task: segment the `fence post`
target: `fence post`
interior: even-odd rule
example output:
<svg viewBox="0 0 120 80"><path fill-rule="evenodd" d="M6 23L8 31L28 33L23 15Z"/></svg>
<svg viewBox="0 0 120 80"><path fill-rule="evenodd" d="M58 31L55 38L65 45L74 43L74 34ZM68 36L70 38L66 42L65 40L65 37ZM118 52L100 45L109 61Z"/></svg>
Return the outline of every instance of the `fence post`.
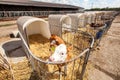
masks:
<svg viewBox="0 0 120 80"><path fill-rule="evenodd" d="M86 52L84 59L84 64L83 62L82 70L80 76L80 80L83 80L83 78L87 64L89 57L91 49L91 47L88 52Z"/></svg>

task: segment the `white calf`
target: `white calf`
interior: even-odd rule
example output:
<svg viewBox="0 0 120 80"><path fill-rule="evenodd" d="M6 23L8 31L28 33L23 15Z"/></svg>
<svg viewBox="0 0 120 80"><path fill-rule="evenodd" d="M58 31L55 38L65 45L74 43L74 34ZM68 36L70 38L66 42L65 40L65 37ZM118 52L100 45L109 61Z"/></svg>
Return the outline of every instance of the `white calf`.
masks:
<svg viewBox="0 0 120 80"><path fill-rule="evenodd" d="M62 62L66 60L67 56L67 48L65 44L61 44L59 45L55 48L55 52L50 56L49 61L56 62Z"/></svg>

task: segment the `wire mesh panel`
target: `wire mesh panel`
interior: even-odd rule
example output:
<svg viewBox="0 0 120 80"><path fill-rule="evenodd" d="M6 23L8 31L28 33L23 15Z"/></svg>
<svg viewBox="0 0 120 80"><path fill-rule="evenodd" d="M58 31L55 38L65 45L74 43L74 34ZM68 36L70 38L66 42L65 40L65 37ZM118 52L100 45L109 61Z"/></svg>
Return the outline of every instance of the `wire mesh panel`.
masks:
<svg viewBox="0 0 120 80"><path fill-rule="evenodd" d="M78 28L78 15L80 14L67 14L69 17L70 15L71 21L72 28L77 30Z"/></svg>
<svg viewBox="0 0 120 80"><path fill-rule="evenodd" d="M87 23L87 15L84 13L80 13L82 14L78 16L78 28L82 28L86 27Z"/></svg>

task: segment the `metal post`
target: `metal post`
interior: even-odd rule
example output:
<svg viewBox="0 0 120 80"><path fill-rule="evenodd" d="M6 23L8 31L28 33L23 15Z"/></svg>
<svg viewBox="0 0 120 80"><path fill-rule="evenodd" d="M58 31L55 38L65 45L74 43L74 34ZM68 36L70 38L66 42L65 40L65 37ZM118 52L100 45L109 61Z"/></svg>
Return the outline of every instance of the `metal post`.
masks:
<svg viewBox="0 0 120 80"><path fill-rule="evenodd" d="M67 80L65 79L67 75L67 64L65 64L64 69L64 80Z"/></svg>
<svg viewBox="0 0 120 80"><path fill-rule="evenodd" d="M80 76L80 80L83 80L83 78L87 64L89 57L91 49L87 52L86 51L85 59L84 57L84 62L82 68L82 70Z"/></svg>
<svg viewBox="0 0 120 80"><path fill-rule="evenodd" d="M59 66L59 80L61 80L61 74L62 76L61 68Z"/></svg>

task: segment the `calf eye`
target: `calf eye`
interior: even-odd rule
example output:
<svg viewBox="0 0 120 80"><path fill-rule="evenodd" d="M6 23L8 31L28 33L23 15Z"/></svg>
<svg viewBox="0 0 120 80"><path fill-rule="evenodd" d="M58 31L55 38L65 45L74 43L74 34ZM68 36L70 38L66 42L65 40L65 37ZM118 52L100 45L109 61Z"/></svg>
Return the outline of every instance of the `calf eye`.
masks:
<svg viewBox="0 0 120 80"><path fill-rule="evenodd" d="M64 55L64 53L61 53L61 55Z"/></svg>

